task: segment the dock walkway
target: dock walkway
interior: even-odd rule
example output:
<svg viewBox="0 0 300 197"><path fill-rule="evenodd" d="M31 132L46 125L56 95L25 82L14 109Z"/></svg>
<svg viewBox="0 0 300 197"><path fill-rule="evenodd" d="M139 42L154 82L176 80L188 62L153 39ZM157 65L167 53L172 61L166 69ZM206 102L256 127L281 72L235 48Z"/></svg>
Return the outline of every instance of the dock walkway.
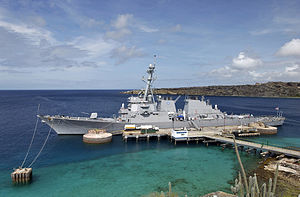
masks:
<svg viewBox="0 0 300 197"><path fill-rule="evenodd" d="M188 143L194 141L197 143L202 142L206 144L207 147L209 143L221 144L225 147L227 143L233 146L234 142L231 136L222 136L222 129L214 127L208 127L201 130L201 131L194 129L190 130L187 137L182 138L172 139L171 130L173 129L161 129L155 133L145 133L143 134L137 131L133 132L132 131L128 132L123 131L123 139L126 143L128 139L134 139L137 141L141 139L147 139L148 142L150 138L155 138L159 141L161 137L169 137L176 145L176 142L184 142ZM252 150L258 151L262 153L264 151L265 154L269 153L278 154L282 154L296 158L300 158L300 151L289 149L287 148L268 145L236 139L236 145L242 148L247 147L249 152Z"/></svg>
<svg viewBox="0 0 300 197"><path fill-rule="evenodd" d="M254 149L259 149L267 151L278 154L282 154L293 157L300 158L300 151L292 150L284 148L277 147L268 145L264 145L257 143L240 140L236 139L236 144L240 146L245 146L250 147ZM214 135L205 135L201 136L203 137L215 140L219 142L234 144L233 139L231 138Z"/></svg>
<svg viewBox="0 0 300 197"><path fill-rule="evenodd" d="M268 152L278 154L283 154L287 156L295 157L296 158L300 158L300 151L288 149L286 148L273 146L252 142L246 141L244 140L236 139L236 144L239 146L247 147L251 149L267 151ZM220 135L220 133L216 134L216 132L207 132L196 131L192 132L189 132L188 136L186 139L174 140L177 141L191 141L201 139L205 139L207 140L203 141L204 143L211 142L216 142L233 145L234 143L233 139L230 137L225 137Z"/></svg>

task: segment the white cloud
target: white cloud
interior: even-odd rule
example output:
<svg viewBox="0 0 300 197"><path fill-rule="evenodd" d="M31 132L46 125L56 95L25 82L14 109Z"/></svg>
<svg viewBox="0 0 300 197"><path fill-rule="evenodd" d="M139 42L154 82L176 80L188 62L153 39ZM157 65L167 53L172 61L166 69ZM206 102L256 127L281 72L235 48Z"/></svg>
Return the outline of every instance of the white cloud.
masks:
<svg viewBox="0 0 300 197"><path fill-rule="evenodd" d="M113 30L107 31L105 34L105 39L109 39L121 42L124 41L124 37L125 39L128 35L132 34L132 32L129 28L129 26L131 23L133 19L133 15L131 14L126 14L122 15L118 15L117 20L116 18L113 22L112 20L111 26L113 27Z"/></svg>
<svg viewBox="0 0 300 197"><path fill-rule="evenodd" d="M114 22L113 20L112 26L116 28L116 29L120 29L125 28L130 24L133 19L133 15L131 14L125 14L121 15L118 15L117 19Z"/></svg>
<svg viewBox="0 0 300 197"><path fill-rule="evenodd" d="M40 39L44 39L51 43L56 43L56 41L53 37L51 32L47 30L41 28L30 26L27 25L22 23L18 24L10 23L4 21L0 21L0 27L4 28L6 30L11 32L20 34L30 40L35 44L39 44Z"/></svg>
<svg viewBox="0 0 300 197"><path fill-rule="evenodd" d="M86 23L88 27L92 27L102 25L105 23L103 21L99 21L95 19L91 18L90 17Z"/></svg>
<svg viewBox="0 0 300 197"><path fill-rule="evenodd" d="M279 81L299 81L300 77L300 63L292 60L276 61L263 61L257 58L250 57L242 51L238 56L232 59L231 65L221 67L202 74L202 77L207 78L207 77L215 79L215 83L238 84L252 83L256 82Z"/></svg>
<svg viewBox="0 0 300 197"><path fill-rule="evenodd" d="M215 83L239 84L252 83L258 82L279 81L299 81L300 77L300 63L296 63L289 61L291 62L277 62L276 68L275 70L273 66L274 62L264 62L264 64L259 67L247 69L241 70L243 69L236 69L230 66L226 66L216 69L214 69L206 73L202 74L202 77L207 77L215 79Z"/></svg>
<svg viewBox="0 0 300 197"><path fill-rule="evenodd" d="M238 56L232 59L232 61L231 65L225 66L220 68L214 69L208 72L208 76L215 77L219 79L234 79L234 78L247 75L249 79L250 78L256 78L260 76L260 75L257 71L256 73L257 66L262 65L262 61L260 59L256 58L249 57L245 52L240 52Z"/></svg>
<svg viewBox="0 0 300 197"><path fill-rule="evenodd" d="M259 73L255 71L250 71L248 72L251 77L255 80L263 77L265 75L263 73Z"/></svg>
<svg viewBox="0 0 300 197"><path fill-rule="evenodd" d="M114 42L109 42L105 40L104 40L102 35L98 35L100 36L91 37L89 38L82 36L75 38L72 42L71 40L70 44L76 46L82 50L86 51L88 54L89 55L88 58L92 58L99 57L103 56L109 53L112 49L116 47L116 43Z"/></svg>
<svg viewBox="0 0 300 197"><path fill-rule="evenodd" d="M144 25L140 25L139 28L139 29L143 31L143 32L150 33L158 32L159 30L155 28L151 28Z"/></svg>
<svg viewBox="0 0 300 197"><path fill-rule="evenodd" d="M292 39L291 41L286 43L281 47L277 53L277 55L282 56L300 56L300 39Z"/></svg>
<svg viewBox="0 0 300 197"><path fill-rule="evenodd" d="M129 60L130 59L144 56L144 53L139 49L138 49L134 46L130 47L126 47L124 44L123 46L116 48L111 51L111 57L116 60L116 64L120 64L125 62Z"/></svg>
<svg viewBox="0 0 300 197"><path fill-rule="evenodd" d="M253 68L257 66L262 64L262 61L260 59L252 58L246 55L245 52L240 52L238 56L239 57L233 58L232 63L232 67L238 69L246 69Z"/></svg>
<svg viewBox="0 0 300 197"><path fill-rule="evenodd" d="M126 40L127 36L131 35L134 31L138 29L144 32L149 33L157 32L159 30L157 29L151 28L139 22L135 19L134 18L132 14L120 14L116 19L111 22L110 26L112 27L111 30L107 31L104 36L105 40L111 40L116 46L110 52L110 57L115 60L115 65L121 64L129 60L130 59L140 57L144 55L144 54L141 49L139 49L135 46L131 46L131 47L124 45L124 44Z"/></svg>
<svg viewBox="0 0 300 197"><path fill-rule="evenodd" d="M119 14L116 19L111 22L110 26L111 26L110 30L106 31L104 39L108 39L120 42L125 42L127 37L133 34L136 30L139 30L143 32L150 33L158 32L159 30L155 28L150 27L146 25L134 18L135 17L131 14Z"/></svg>
<svg viewBox="0 0 300 197"><path fill-rule="evenodd" d="M296 65L288 66L286 67L285 72L292 72L296 71L299 67L299 65L295 64Z"/></svg>
<svg viewBox="0 0 300 197"><path fill-rule="evenodd" d="M105 38L114 40L119 41L123 41L121 40L132 33L129 29L125 28L122 29L118 29L114 31L110 31L106 32L105 37Z"/></svg>
<svg viewBox="0 0 300 197"><path fill-rule="evenodd" d="M259 35L263 35L272 33L275 31L271 29L264 29L262 30L258 30L250 31L250 34L255 36Z"/></svg>
<svg viewBox="0 0 300 197"><path fill-rule="evenodd" d="M25 24L21 22L15 23L11 23L1 20L0 21L0 42L2 45L0 48L0 71L3 72L23 73L28 72L32 72L34 68L42 68L44 71L49 70L61 70L79 68L98 67L103 65L103 60L99 61L105 54L108 55L115 45L109 42L105 42L100 36L96 39L81 37L79 37L70 42L59 42L53 37L51 32L43 28Z"/></svg>
<svg viewBox="0 0 300 197"><path fill-rule="evenodd" d="M62 10L68 15L71 20L80 25L80 27L86 28L87 27L94 27L99 26L104 24L104 22L102 21L96 20L95 18L91 18L84 15L76 9L71 1L50 1L50 3L51 7L55 7L55 6Z"/></svg>
<svg viewBox="0 0 300 197"><path fill-rule="evenodd" d="M265 77L266 78L270 81L299 81L300 77L300 68L299 63L291 63L287 66L286 66L279 70L268 72L264 72L264 74L261 78L262 81Z"/></svg>
<svg viewBox="0 0 300 197"><path fill-rule="evenodd" d="M300 67L298 64L293 64L295 65L288 66L286 67L284 73L290 76L298 76L299 78L297 79L300 79Z"/></svg>
<svg viewBox="0 0 300 197"><path fill-rule="evenodd" d="M280 34L295 35L299 35L300 31L300 21L299 14L298 10L296 13L291 13L287 15L283 16L281 16L283 15L278 13L274 15L273 19L269 21L268 22L262 29L258 29L250 31L249 33L254 36L262 36L270 34Z"/></svg>
<svg viewBox="0 0 300 197"><path fill-rule="evenodd" d="M208 73L210 74L208 75L211 75L218 78L230 78L234 76L234 74L239 70L233 69L232 68L228 66L225 66L217 69L214 69Z"/></svg>

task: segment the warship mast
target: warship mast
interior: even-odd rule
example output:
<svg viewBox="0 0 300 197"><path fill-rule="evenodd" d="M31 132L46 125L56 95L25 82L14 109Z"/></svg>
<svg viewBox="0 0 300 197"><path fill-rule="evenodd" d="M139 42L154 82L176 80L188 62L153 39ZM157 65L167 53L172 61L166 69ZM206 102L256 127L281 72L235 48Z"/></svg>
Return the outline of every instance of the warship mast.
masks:
<svg viewBox="0 0 300 197"><path fill-rule="evenodd" d="M155 68L155 62L154 64L150 64L147 71L148 75L148 77L146 83L147 83L143 99L144 101L148 101L148 102L152 100L154 98L152 98L153 96L151 92L152 92L151 89L151 85L153 81L153 76Z"/></svg>

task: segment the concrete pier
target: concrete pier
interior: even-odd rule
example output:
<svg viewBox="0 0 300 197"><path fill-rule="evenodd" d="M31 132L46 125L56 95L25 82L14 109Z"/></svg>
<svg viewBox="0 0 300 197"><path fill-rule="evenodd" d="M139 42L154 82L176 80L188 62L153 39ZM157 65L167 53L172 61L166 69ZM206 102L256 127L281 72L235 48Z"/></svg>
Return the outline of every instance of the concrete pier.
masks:
<svg viewBox="0 0 300 197"><path fill-rule="evenodd" d="M91 131L90 129L88 133L83 135L83 142L93 144L100 144L107 143L112 141L112 134L110 133L106 133L106 131L105 130L97 129L92 129Z"/></svg>
<svg viewBox="0 0 300 197"><path fill-rule="evenodd" d="M147 140L145 141L149 142L151 138L151 140L155 139L159 142L162 137L166 137L170 136L170 129L160 129L160 130L154 133L141 133L141 131L140 130L128 131L123 131L123 132L122 136L124 141L127 142L129 140L135 140L137 142L141 140Z"/></svg>
<svg viewBox="0 0 300 197"><path fill-rule="evenodd" d="M17 168L19 169L15 169L14 172L11 173L12 182L15 183L28 183L32 178L32 168Z"/></svg>
<svg viewBox="0 0 300 197"><path fill-rule="evenodd" d="M194 142L198 144L200 140L204 145L209 146L209 144L220 145L224 151L227 146L232 148L234 143L232 138L233 134L225 134L228 132L224 131L224 127L205 127L200 129L201 131L195 129L191 129L188 131L188 135L182 138L172 138L171 133L172 129L161 129L155 133L142 134L140 131L123 132L123 139L126 143L129 139L133 139L137 142L140 140L146 140L148 141L154 139L160 140L161 137L170 137L170 142L175 144L175 145L179 142L183 142L187 144ZM287 148L268 145L252 142L247 141L239 139L236 139L236 144L240 150L244 150L249 153L265 153L261 156L272 155L278 155L285 154L283 155L296 158L300 158L300 151ZM256 132L252 134L257 135ZM225 128L228 130L228 127Z"/></svg>
<svg viewBox="0 0 300 197"><path fill-rule="evenodd" d="M250 148L250 151L254 151L255 149L255 153L258 150L262 150L262 151L271 153L276 154L278 155L283 154L287 156L298 158L300 158L300 151L277 147L268 145L264 145L257 143L240 140L236 139L236 143L238 146L242 146ZM202 137L205 137L209 139L213 139L219 142L231 144L234 144L233 139L231 138L215 135L216 136L210 135L202 135Z"/></svg>
<svg viewBox="0 0 300 197"><path fill-rule="evenodd" d="M202 131L194 131L196 130L189 131L188 135L186 138L176 139L172 139L175 144L179 141L188 142L200 140L207 146L210 144L220 144L223 150L227 147L233 147L234 141L233 143L232 135L228 134L223 135L219 130L217 130L213 132L213 128L206 128L206 132L203 128ZM286 156L288 156L296 158L300 158L300 151L298 150L294 150L286 148L273 146L269 145L266 145L258 143L246 141L240 139L236 139L236 143L238 147L240 150L244 150L249 153L255 153L259 152L259 153L263 152L266 154L261 154L262 156L271 155L271 154L275 155L279 155L283 154Z"/></svg>

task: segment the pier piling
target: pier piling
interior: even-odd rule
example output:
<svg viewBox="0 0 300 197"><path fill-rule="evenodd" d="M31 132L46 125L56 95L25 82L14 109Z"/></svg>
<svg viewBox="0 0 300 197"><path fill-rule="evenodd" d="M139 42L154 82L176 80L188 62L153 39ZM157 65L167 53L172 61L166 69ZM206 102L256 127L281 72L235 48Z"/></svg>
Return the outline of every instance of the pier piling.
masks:
<svg viewBox="0 0 300 197"><path fill-rule="evenodd" d="M149 143L150 139L153 139L157 138L157 141L160 141L160 138L166 136L171 143L174 142L174 145L176 145L177 141L184 142L187 144L194 141L198 144L200 140L206 147L211 143L222 147L222 151L227 147L234 148L233 136L229 134L225 135L221 133L218 133L210 131L206 132L195 130L189 131L188 136L183 138L175 138L171 133L172 129L161 129L154 133L150 133L144 134L139 131L135 131L123 132L123 140L126 142L131 139L136 141L137 143L139 139L146 139ZM300 151L295 150L287 148L275 147L277 146L264 145L257 143L239 139L236 139L237 148L240 150L245 151L249 154L252 152L256 153L260 153L261 156L263 156L275 154L275 156L281 154L292 157L296 158L300 158Z"/></svg>
<svg viewBox="0 0 300 197"><path fill-rule="evenodd" d="M32 178L32 168L17 168L19 169L15 169L14 172L11 173L12 182L15 183L28 183Z"/></svg>

